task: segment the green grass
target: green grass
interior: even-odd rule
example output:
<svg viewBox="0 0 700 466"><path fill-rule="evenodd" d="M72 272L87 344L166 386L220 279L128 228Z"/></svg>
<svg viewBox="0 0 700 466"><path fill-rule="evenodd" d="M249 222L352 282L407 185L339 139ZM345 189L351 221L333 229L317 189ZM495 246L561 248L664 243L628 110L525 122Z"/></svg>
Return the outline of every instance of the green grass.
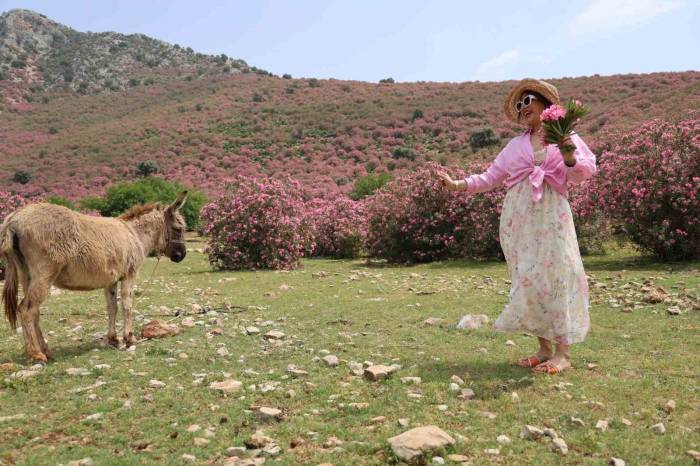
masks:
<svg viewBox="0 0 700 466"><path fill-rule="evenodd" d="M151 284L135 300L141 314L169 314L177 306L189 312L193 303L216 308L243 306L214 316L192 316L204 324L184 329L179 336L139 343L134 353L103 347L94 335L107 327L102 292L78 293L64 292L49 299L42 309L42 327L56 358L33 378L23 381L8 378L12 371L0 372L0 417L24 413L27 418L0 422L0 464L59 464L90 456L99 465L144 464L182 464L183 453L195 454L198 464L221 464L226 447L238 446L258 428L278 441L284 452L270 464L383 464L394 460L386 439L405 430L396 420L409 417L413 426L433 424L465 438L445 452L467 455L474 464L606 464L612 455L633 464L693 464L686 450L700 450L700 312L692 309L677 317L666 314L667 304L643 304L638 290L646 278L663 287L685 308L698 297L699 263L661 264L642 259L625 250L610 255L584 258L592 283L592 329L586 342L571 348L576 369L557 377L535 376L511 363L533 351L535 339L521 334L501 334L488 329L464 332L453 326L464 313L484 313L494 320L508 299L505 263L456 261L408 267L367 265L364 261L305 260L301 269L290 272L212 272L203 255L192 251L181 265L162 261ZM351 376L344 360L402 364L402 369L389 380L373 383ZM524 424L553 427L566 441L570 450L566 458L549 451L545 442L521 440L517 435ZM207 388L210 382L224 379L223 372L247 386L272 381L281 383L276 391L264 393L248 389L227 398ZM6 326L0 348L0 362L14 362L17 370L30 365L23 353L21 335L11 335ZM240 328L250 325L283 331L287 338L278 346L266 343L260 335L245 335ZM286 418L278 423L261 423L249 409L256 404L281 408ZM448 389L451 375L458 375L477 393L474 401L460 401ZM185 429L194 423L217 432L206 446L194 447L194 435ZM421 376L421 400L409 398L402 376ZM323 348L342 359L339 368L329 368L314 359ZM495 437L508 434L513 443L501 446L499 457L488 456L483 449L499 447ZM286 378L285 369L290 362L310 372L302 379ZM342 451L323 449L323 443L331 435L343 440ZM72 376L65 372L70 366L90 369L90 375ZM366 409L340 409L339 403L368 402ZM100 379L108 384L77 394L70 390L91 385ZM663 421L668 433L656 436L648 426ZM593 428L599 418L611 421L606 433ZM443 318L444 325L423 326L427 317ZM662 409L669 399L676 400L677 408L669 415ZM150 378L166 382L166 388L148 389ZM140 278L148 279L156 260L150 259ZM571 415L582 419L586 427L575 427L568 421ZM306 440L302 446L290 449L290 441L297 436ZM630 306L612 307L617 298L629 298ZM223 358L215 351L224 344L231 355ZM104 413L98 421L82 421L93 413ZM206 336L215 326L223 329L223 335ZM370 419L386 415L386 421L375 426ZM596 370L585 369L588 362L599 364ZM110 369L93 369L96 364L109 364ZM198 386L195 374L207 374ZM516 391L521 401L512 402L511 393ZM448 412L437 410L440 403L448 406ZM621 418L630 419L632 426L622 425ZM252 369L259 375L245 375L245 369ZM291 388L297 396L284 395ZM122 407L130 399L131 409Z"/></svg>

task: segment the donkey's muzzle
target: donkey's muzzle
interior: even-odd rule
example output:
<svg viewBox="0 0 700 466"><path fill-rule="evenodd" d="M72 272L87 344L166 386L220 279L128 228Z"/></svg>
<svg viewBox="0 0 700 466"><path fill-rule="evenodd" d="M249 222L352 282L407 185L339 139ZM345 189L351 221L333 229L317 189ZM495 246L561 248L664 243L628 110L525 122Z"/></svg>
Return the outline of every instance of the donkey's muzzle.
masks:
<svg viewBox="0 0 700 466"><path fill-rule="evenodd" d="M185 257L186 256L186 252L182 251L175 251L171 254L170 258L173 262L178 263L182 261Z"/></svg>

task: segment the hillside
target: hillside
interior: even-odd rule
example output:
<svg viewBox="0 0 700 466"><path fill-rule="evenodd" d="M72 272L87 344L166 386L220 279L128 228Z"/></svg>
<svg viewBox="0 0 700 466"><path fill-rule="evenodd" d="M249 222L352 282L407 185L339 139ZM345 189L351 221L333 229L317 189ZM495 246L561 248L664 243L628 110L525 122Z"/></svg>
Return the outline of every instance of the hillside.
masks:
<svg viewBox="0 0 700 466"><path fill-rule="evenodd" d="M92 93L118 90L185 73L198 75L207 74L235 74L243 72L260 71L241 60L229 58L225 55L212 56L194 52L191 48L185 48L139 34L126 35L113 32L80 32L52 20L41 14L28 10L16 9L0 14L0 79L3 83L4 100L11 106L21 104L36 90L66 89L82 93Z"/></svg>
<svg viewBox="0 0 700 466"><path fill-rule="evenodd" d="M27 92L22 101L6 105L0 127L0 189L28 195L59 195L74 199L103 192L110 183L136 178L138 162L154 160L163 175L200 188L210 194L220 191L233 174L291 176L320 191L349 191L354 179L371 171L398 174L428 161L464 166L474 160L489 160L520 129L502 116L502 101L514 82L480 83L369 83L352 81L278 78L234 60L200 55L139 35L125 36L114 33L79 33L34 13L16 9L3 15L0 24L0 46L4 58L10 48L17 57L26 54L26 67L9 68L12 78L1 82L7 100L7 86ZM700 106L700 71L550 79L559 89L563 98L578 97L593 109L580 126L580 133L593 147L607 139L610 133L629 129L651 118L675 119ZM114 53L105 74L122 83L100 93L98 74L90 74ZM74 79L61 78L59 63L69 63ZM471 139L488 127L494 134L478 140ZM81 82L88 82L92 91L81 93Z"/></svg>

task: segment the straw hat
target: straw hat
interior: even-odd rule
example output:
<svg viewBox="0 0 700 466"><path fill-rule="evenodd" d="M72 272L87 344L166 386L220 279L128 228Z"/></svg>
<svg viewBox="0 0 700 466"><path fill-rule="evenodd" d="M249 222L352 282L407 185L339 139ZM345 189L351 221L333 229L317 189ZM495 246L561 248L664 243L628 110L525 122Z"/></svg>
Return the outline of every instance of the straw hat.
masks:
<svg viewBox="0 0 700 466"><path fill-rule="evenodd" d="M531 91L539 93L553 104L561 105L558 90L554 85L541 80L527 78L518 82L506 97L504 105L504 111L507 117L518 124L518 114L515 109L515 104L524 91Z"/></svg>

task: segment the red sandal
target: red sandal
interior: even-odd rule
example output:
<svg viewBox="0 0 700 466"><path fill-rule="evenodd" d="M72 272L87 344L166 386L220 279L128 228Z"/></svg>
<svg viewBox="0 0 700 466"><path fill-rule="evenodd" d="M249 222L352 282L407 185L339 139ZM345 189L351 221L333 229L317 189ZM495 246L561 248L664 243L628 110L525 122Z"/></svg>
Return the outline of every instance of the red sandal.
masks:
<svg viewBox="0 0 700 466"><path fill-rule="evenodd" d="M541 358L537 355L532 355L532 356L518 360L517 363L518 366L528 368L533 368L547 361L549 359Z"/></svg>
<svg viewBox="0 0 700 466"><path fill-rule="evenodd" d="M573 366L570 365L561 369L549 361L546 361L532 368L533 373L552 375L555 375L572 368Z"/></svg>

